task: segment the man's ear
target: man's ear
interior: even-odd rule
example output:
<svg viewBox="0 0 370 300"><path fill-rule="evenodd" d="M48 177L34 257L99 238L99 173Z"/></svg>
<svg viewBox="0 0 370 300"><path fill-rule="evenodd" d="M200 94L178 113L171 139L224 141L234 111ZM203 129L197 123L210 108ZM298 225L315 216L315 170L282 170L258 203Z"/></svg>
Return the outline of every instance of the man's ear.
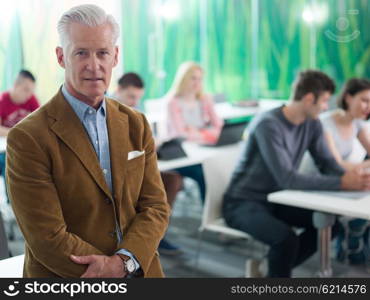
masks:
<svg viewBox="0 0 370 300"><path fill-rule="evenodd" d="M114 49L114 60L113 67L115 67L118 63L118 58L119 50L118 46L115 46Z"/></svg>
<svg viewBox="0 0 370 300"><path fill-rule="evenodd" d="M315 95L311 92L303 96L302 101L303 102L305 106L310 106L314 104L315 102Z"/></svg>
<svg viewBox="0 0 370 300"><path fill-rule="evenodd" d="M56 51L57 60L60 66L64 68L65 68L65 64L64 57L63 48L61 47L57 47L55 51Z"/></svg>

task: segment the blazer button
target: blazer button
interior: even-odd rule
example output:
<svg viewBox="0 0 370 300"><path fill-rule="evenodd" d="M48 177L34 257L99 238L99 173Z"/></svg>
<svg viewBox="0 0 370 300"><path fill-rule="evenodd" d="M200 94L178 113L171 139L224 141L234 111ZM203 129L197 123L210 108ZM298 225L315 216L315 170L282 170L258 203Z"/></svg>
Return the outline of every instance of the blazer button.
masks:
<svg viewBox="0 0 370 300"><path fill-rule="evenodd" d="M116 232L114 230L113 232L109 232L109 235L113 238L117 237L116 236Z"/></svg>
<svg viewBox="0 0 370 300"><path fill-rule="evenodd" d="M105 199L105 200L107 204L111 204L112 203L110 199L108 197L106 198Z"/></svg>

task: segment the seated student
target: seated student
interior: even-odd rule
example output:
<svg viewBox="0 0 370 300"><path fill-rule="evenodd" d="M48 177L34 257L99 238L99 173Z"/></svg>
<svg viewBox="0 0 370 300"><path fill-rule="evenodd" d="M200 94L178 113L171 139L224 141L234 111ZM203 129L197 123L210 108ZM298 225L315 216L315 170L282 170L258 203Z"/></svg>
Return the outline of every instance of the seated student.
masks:
<svg viewBox="0 0 370 300"><path fill-rule="evenodd" d="M35 84L36 80L32 73L26 70L19 71L19 73L11 90L3 93L0 96L0 136L7 136L9 130L21 120L40 106L38 101L34 94L35 88Z"/></svg>
<svg viewBox="0 0 370 300"><path fill-rule="evenodd" d="M357 168L370 168L370 160L366 160L362 162L356 162L350 161L353 151L354 143L358 141L366 151L367 155L370 156L370 134L366 122L370 113L370 80L353 78L347 81L337 102L339 109L324 114L321 119L324 129L325 135L330 151L336 160L344 169L349 170ZM367 227L369 222L365 220L357 219L346 219L346 221L341 227L339 233L337 247L337 257L344 260L348 250L348 258L351 263L365 263L369 261L369 244Z"/></svg>
<svg viewBox="0 0 370 300"><path fill-rule="evenodd" d="M186 62L181 64L176 74L175 79L169 92L166 97L168 101L167 129L170 137L183 137L190 141L201 142L216 142L223 125L223 121L216 114L212 98L203 92L203 81L204 71L199 65L193 62Z"/></svg>
<svg viewBox="0 0 370 300"><path fill-rule="evenodd" d="M115 99L119 101L120 103L139 110L140 102L141 99L144 94L144 82L138 74L130 72L131 73L126 73L119 79L117 89L115 93ZM164 185L167 197L167 200L172 209L177 194L181 189L183 185L182 177L178 173L169 171L161 172L162 181ZM176 246L171 243L164 237L160 242L158 250L163 254L170 255L177 255L182 254L182 251Z"/></svg>
<svg viewBox="0 0 370 300"><path fill-rule="evenodd" d="M326 144L321 123L318 119L319 113L328 108L328 102L335 89L333 81L321 71L307 70L299 74L293 89L293 100L288 105L276 108L255 117L250 125L249 136L224 197L223 212L226 221L229 226L243 231L270 246L268 257L268 277L290 277L293 268L301 264L317 250L317 232L313 225L312 211L304 209L271 203L267 201L267 194L284 189L323 190L338 190L342 189L361 190L370 188L370 175L351 171L346 172L337 163L331 154ZM310 152L322 173L313 175L300 174L297 170L306 149ZM303 228L303 232L297 234L292 228L293 226Z"/></svg>
<svg viewBox="0 0 370 300"><path fill-rule="evenodd" d="M141 77L137 74L132 72L128 72L123 75L119 78L117 88L115 94L115 98L121 103L130 107L140 110L140 101L144 94L144 83Z"/></svg>
<svg viewBox="0 0 370 300"><path fill-rule="evenodd" d="M198 142L216 142L223 125L223 120L219 118L215 112L213 102L210 96L205 94L203 90L203 78L204 70L197 64L191 61L182 63L177 71L174 81L170 90L165 97L168 102L167 111L167 128L169 137L182 137L189 141ZM201 165L196 165L175 169L183 176L191 178L197 182L199 186L202 201L204 202L205 196L205 183Z"/></svg>
<svg viewBox="0 0 370 300"><path fill-rule="evenodd" d="M34 94L36 80L32 73L26 70L21 70L18 75L11 90L5 92L0 95L0 136L7 136L10 129L29 114L34 111L40 106L38 101ZM0 170L1 174L5 179L5 153L0 153Z"/></svg>
<svg viewBox="0 0 370 300"><path fill-rule="evenodd" d="M370 114L370 81L363 79L351 79L346 83L342 92L337 101L339 109L325 113L320 119L323 125L326 139L330 150L336 160L344 169L349 170L358 167L370 168L370 159L360 163L349 162L348 160L352 153L355 140L359 141L366 151L370 156L370 133L365 122L368 118Z"/></svg>

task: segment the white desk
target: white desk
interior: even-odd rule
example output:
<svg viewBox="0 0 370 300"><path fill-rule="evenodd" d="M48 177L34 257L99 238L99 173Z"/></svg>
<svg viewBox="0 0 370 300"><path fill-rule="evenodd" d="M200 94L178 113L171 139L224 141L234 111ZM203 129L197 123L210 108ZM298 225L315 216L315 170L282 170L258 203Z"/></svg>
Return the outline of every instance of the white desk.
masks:
<svg viewBox="0 0 370 300"><path fill-rule="evenodd" d="M0 137L0 153L3 152L7 151L6 150L6 144L7 146L6 141L6 137Z"/></svg>
<svg viewBox="0 0 370 300"><path fill-rule="evenodd" d="M215 104L215 110L217 114L221 118L225 120L227 119L231 119L244 117L253 116L257 114L260 110L259 106L252 107L248 107L234 106L229 103L225 102L226 103L219 103Z"/></svg>
<svg viewBox="0 0 370 300"><path fill-rule="evenodd" d="M165 161L163 160L158 160L158 166L161 171L167 171L173 169L199 164L203 163L205 159L219 155L226 152L233 151L237 151L238 147L239 149L243 143L243 140L239 143L225 146L215 147L210 147L200 146L196 144L188 142L184 142L182 145L187 155L187 157Z"/></svg>
<svg viewBox="0 0 370 300"><path fill-rule="evenodd" d="M284 190L279 192L273 193L268 196L270 202L309 209L324 212L331 214L335 214L357 218L368 219L370 220L370 192L352 192L340 191L336 192L328 191L308 191L288 190ZM355 197L358 199L351 199L351 197Z"/></svg>
<svg viewBox="0 0 370 300"><path fill-rule="evenodd" d="M23 277L23 271L24 255L21 255L2 260L0 260L0 278L19 278Z"/></svg>
<svg viewBox="0 0 370 300"><path fill-rule="evenodd" d="M269 194L268 199L270 202L318 211L321 214L317 217L324 217L327 213L330 219L334 215L340 215L370 220L370 192L352 192L340 191L336 192L328 191L308 191L284 190L275 193ZM331 267L330 258L331 226L319 227L319 232L320 271L321 277L328 277L332 275L332 271Z"/></svg>

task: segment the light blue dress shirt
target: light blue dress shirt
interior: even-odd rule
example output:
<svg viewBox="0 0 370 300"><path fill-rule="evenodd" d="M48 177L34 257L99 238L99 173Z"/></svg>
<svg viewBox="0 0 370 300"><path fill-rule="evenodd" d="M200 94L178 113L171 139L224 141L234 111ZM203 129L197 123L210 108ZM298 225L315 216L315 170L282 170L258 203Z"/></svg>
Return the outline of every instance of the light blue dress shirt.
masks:
<svg viewBox="0 0 370 300"><path fill-rule="evenodd" d="M89 136L91 142L99 159L100 166L104 175L107 184L112 194L113 194L113 190L111 168L110 157L109 142L106 118L106 102L104 98L98 110L79 100L70 94L63 84L62 88L62 92L65 98L72 108L82 123ZM136 268L135 272L141 267L131 252L124 249L120 249L115 254L119 253L128 256L133 259ZM123 239L122 233L117 221L115 219L117 238L120 244Z"/></svg>

